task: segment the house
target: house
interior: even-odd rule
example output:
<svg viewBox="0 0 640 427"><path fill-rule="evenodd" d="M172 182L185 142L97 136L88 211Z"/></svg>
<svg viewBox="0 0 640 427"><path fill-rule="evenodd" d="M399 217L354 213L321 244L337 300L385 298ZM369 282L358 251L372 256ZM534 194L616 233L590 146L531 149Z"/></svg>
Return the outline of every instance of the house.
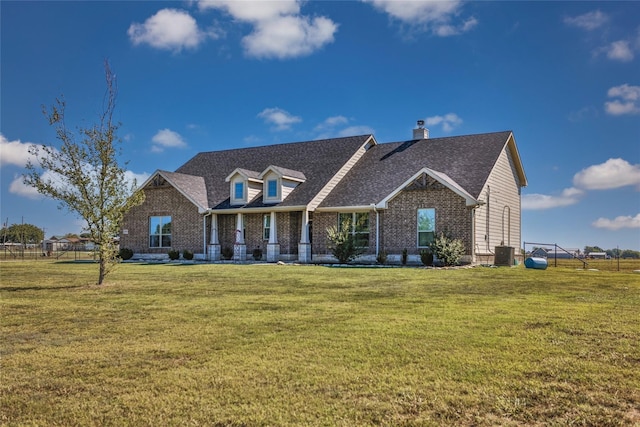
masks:
<svg viewBox="0 0 640 427"><path fill-rule="evenodd" d="M569 248L549 247L551 248L537 247L528 255L532 257L537 257L557 259L569 259L580 258L580 249L576 248Z"/></svg>
<svg viewBox="0 0 640 427"><path fill-rule="evenodd" d="M73 249L79 240L78 238L61 236L57 236L53 235L50 239L43 241L43 251L45 252L49 251L53 252L60 251L67 251Z"/></svg>
<svg viewBox="0 0 640 427"><path fill-rule="evenodd" d="M597 259L608 259L610 258L607 254L606 252L589 252L587 256L588 258Z"/></svg>
<svg viewBox="0 0 640 427"><path fill-rule="evenodd" d="M418 125L411 140L379 144L373 135L366 135L200 153L173 172L158 170L140 186L146 197L144 203L131 209L123 220L120 245L134 251L134 258L164 258L170 249L192 251L197 259L219 261L223 252L233 253L234 260L246 260L255 249L261 249L267 261L292 260L304 263L334 261L327 241L327 229L349 219L354 234L364 249L360 261L375 261L377 254L385 252L390 260L398 259L405 248L411 261L419 262L419 252L429 247L435 236L444 231L465 243L465 262L476 262L481 257L493 256L495 245L519 247L521 240L521 189L527 181L512 131L429 139L428 130Z"/></svg>

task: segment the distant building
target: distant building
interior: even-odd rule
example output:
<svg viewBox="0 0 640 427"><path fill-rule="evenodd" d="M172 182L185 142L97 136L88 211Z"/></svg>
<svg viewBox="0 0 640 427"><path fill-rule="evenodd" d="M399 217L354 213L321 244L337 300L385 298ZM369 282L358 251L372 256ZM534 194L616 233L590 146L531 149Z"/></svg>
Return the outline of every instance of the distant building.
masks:
<svg viewBox="0 0 640 427"><path fill-rule="evenodd" d="M535 248L530 254L530 256L535 257L549 258L566 259L580 258L580 249L574 248L548 248L544 248Z"/></svg>
<svg viewBox="0 0 640 427"><path fill-rule="evenodd" d="M587 255L587 257L595 259L606 259L610 258L607 254L606 252L589 252Z"/></svg>

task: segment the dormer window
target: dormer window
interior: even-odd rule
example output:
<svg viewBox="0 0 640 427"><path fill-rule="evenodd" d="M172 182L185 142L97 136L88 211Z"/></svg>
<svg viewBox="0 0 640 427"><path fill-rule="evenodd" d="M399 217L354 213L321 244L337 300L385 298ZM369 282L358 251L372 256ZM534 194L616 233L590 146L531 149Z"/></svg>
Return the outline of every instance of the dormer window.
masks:
<svg viewBox="0 0 640 427"><path fill-rule="evenodd" d="M278 197L278 180L276 179L269 179L267 182L267 198L272 199L274 199Z"/></svg>
<svg viewBox="0 0 640 427"><path fill-rule="evenodd" d="M237 206L244 205L250 202L259 194L262 189L263 182L259 177L259 173L243 169L238 168L231 173L225 180L230 183L230 204L233 206Z"/></svg>
<svg viewBox="0 0 640 427"><path fill-rule="evenodd" d="M271 165L264 170L258 177L264 181L263 190L263 203L277 203L281 202L300 184L306 181L306 176L301 172L292 170Z"/></svg>
<svg viewBox="0 0 640 427"><path fill-rule="evenodd" d="M232 197L236 200L244 200L244 182L235 182L234 185L234 197Z"/></svg>

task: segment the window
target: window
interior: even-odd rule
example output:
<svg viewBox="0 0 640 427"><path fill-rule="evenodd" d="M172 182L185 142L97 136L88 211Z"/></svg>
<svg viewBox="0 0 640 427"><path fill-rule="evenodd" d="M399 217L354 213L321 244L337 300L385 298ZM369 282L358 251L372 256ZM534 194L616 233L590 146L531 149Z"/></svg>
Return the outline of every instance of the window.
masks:
<svg viewBox="0 0 640 427"><path fill-rule="evenodd" d="M150 216L149 241L149 247L154 248L169 248L172 246L171 229L172 221L171 216Z"/></svg>
<svg viewBox="0 0 640 427"><path fill-rule="evenodd" d="M269 240L270 238L270 225L271 227L270 220L270 214L265 214L263 217L263 239L265 240Z"/></svg>
<svg viewBox="0 0 640 427"><path fill-rule="evenodd" d="M234 186L234 199L239 200L243 200L244 198L244 183L242 182L236 182Z"/></svg>
<svg viewBox="0 0 640 427"><path fill-rule="evenodd" d="M268 180L267 185L267 197L270 198L277 198L278 195L277 180L273 179L275 180Z"/></svg>
<svg viewBox="0 0 640 427"><path fill-rule="evenodd" d="M268 197L273 198L277 197L277 180L269 180L268 183Z"/></svg>
<svg viewBox="0 0 640 427"><path fill-rule="evenodd" d="M430 208L428 209L418 209L417 214L418 245L418 247L428 247L433 242L435 235L435 209Z"/></svg>
<svg viewBox="0 0 640 427"><path fill-rule="evenodd" d="M343 227L348 221L351 230L351 234L355 237L356 246L361 247L369 247L369 212L361 212L359 213L341 213L338 215L339 227Z"/></svg>

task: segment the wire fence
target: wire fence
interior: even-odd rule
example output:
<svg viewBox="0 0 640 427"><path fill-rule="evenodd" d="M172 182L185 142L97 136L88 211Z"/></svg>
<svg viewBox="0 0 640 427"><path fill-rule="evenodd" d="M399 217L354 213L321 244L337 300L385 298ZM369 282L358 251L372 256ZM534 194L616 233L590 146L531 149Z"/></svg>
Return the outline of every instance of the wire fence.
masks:
<svg viewBox="0 0 640 427"><path fill-rule="evenodd" d="M97 260L96 252L83 248L74 247L63 249L43 251L39 246L33 247L28 246L24 247L20 245L0 245L0 260L3 261L53 261L57 260L64 261L68 261L73 260L80 261Z"/></svg>
<svg viewBox="0 0 640 427"><path fill-rule="evenodd" d="M640 271L640 259L601 256L596 257L585 255L570 249L566 249L556 244L550 243L543 243L523 242L523 248L526 258L530 257L545 258L549 267L569 268L608 271L631 272Z"/></svg>

